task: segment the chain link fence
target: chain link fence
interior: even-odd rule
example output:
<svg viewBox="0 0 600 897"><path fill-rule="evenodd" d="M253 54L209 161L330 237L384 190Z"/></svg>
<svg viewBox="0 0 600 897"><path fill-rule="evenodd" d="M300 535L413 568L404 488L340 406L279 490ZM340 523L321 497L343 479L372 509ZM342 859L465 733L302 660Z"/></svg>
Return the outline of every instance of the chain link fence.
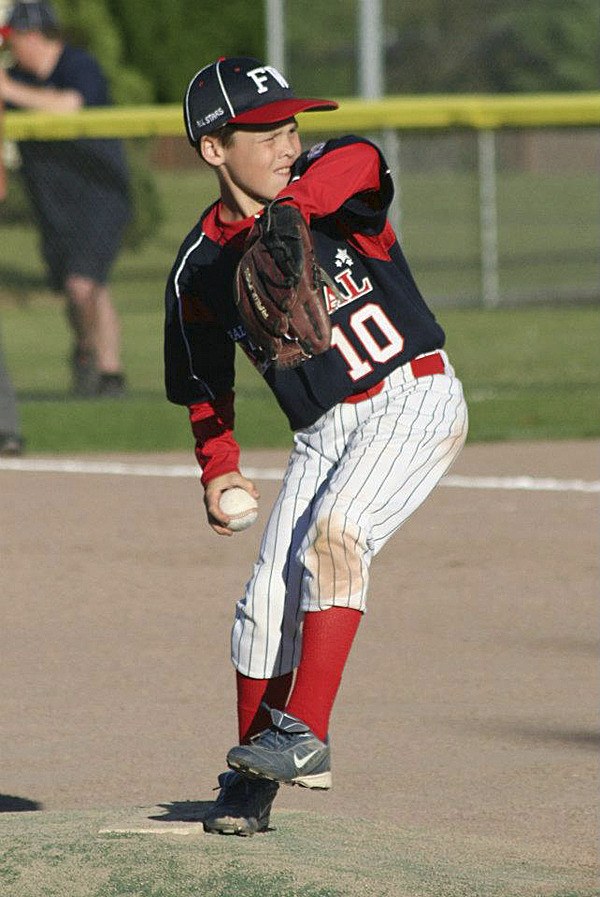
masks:
<svg viewBox="0 0 600 897"><path fill-rule="evenodd" d="M600 128L563 128L486 131L453 130L385 132L367 135L380 144L395 175L396 195L391 215L421 289L431 304L479 305L492 306L530 302L597 301L600 297ZM125 140L130 167L133 216L113 273L114 287L134 291L136 279L141 300L149 284L159 295L180 241L215 194L214 179L197 158L183 136ZM0 295L44 289L47 279L31 205L21 183L19 144L8 141L4 149L10 184L8 200L0 206ZM49 180L47 190L58 202L73 203L74 198L56 196L59 185ZM329 135L307 134L303 140L306 147ZM97 239L111 241L110 227L106 225Z"/></svg>
<svg viewBox="0 0 600 897"><path fill-rule="evenodd" d="M396 179L398 186L395 214L406 250L423 287L433 301L492 306L533 301L587 301L600 299L600 131L595 129L527 130L516 131L440 132L433 134L402 133L395 141Z"/></svg>

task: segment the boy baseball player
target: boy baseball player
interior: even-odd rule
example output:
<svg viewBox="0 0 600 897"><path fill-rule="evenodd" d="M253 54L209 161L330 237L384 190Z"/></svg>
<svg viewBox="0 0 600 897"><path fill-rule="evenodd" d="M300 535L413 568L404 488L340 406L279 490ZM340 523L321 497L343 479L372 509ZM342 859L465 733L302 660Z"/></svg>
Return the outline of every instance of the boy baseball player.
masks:
<svg viewBox="0 0 600 897"><path fill-rule="evenodd" d="M225 490L238 485L256 498L255 485L239 472L239 448L234 438L234 351L238 343L264 378L291 423L293 445L285 477L264 533L259 557L237 608L232 634L232 660L236 670L239 743L227 755L228 772L219 775L220 794L204 824L205 831L248 835L268 829L270 810L280 782L322 789L331 787L329 720L344 666L365 608L370 564L374 555L424 500L455 459L466 439L467 415L462 388L443 349L445 335L421 296L386 215L393 193L390 175L379 149L367 140L350 136L333 139L302 152L295 115L303 111L336 109L334 101L297 98L276 69L246 57L221 59L203 68L191 80L184 99L185 125L190 142L217 177L220 195L184 240L172 270L166 292L165 354L167 398L189 408L209 524L218 535L232 534L218 501ZM246 238L257 216L276 198L298 209L310 228L318 263L332 286L323 288L332 326L330 348L290 369L266 362L246 334L234 300L234 279Z"/></svg>

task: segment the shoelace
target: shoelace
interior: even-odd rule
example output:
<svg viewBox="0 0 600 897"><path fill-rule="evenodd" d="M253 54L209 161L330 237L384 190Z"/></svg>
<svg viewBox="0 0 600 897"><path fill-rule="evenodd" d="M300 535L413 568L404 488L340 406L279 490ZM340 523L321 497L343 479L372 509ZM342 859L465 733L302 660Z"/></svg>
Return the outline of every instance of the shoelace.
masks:
<svg viewBox="0 0 600 897"><path fill-rule="evenodd" d="M293 741L298 739L300 733L289 733L272 726L270 729L253 737L251 740L252 743L260 741L260 746L276 749L287 746Z"/></svg>

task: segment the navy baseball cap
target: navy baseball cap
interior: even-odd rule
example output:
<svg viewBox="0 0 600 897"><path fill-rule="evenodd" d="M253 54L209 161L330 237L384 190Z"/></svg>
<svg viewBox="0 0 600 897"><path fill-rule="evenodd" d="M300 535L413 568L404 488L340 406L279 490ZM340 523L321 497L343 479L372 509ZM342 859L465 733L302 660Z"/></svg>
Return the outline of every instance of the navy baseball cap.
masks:
<svg viewBox="0 0 600 897"><path fill-rule="evenodd" d="M9 35L11 31L43 31L47 29L54 29L59 27L59 23L52 7L46 0L22 0L14 5L10 11L6 23L6 28Z"/></svg>
<svg viewBox="0 0 600 897"><path fill-rule="evenodd" d="M184 118L187 134L191 144L195 146L202 135L214 131L227 124L242 125L271 124L288 119L303 111L320 111L337 109L339 105L335 101L313 98L297 98L282 75L275 68L250 57L222 58L200 70L190 81L184 99Z"/></svg>

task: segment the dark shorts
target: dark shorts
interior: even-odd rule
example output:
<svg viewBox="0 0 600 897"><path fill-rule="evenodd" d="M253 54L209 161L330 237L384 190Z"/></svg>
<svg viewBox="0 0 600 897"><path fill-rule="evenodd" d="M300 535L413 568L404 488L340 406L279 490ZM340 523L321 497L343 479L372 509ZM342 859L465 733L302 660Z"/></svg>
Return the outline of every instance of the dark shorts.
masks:
<svg viewBox="0 0 600 897"><path fill-rule="evenodd" d="M54 288L60 290L69 276L75 274L88 277L99 283L105 283L121 246L125 229L130 217L129 183L125 160L119 143L111 140L27 142L19 144L23 161L22 172L40 234L41 249Z"/></svg>
<svg viewBox="0 0 600 897"><path fill-rule="evenodd" d="M116 196L95 197L91 203L88 196L77 208L64 206L57 210L50 221L47 217L40 218L39 222L42 254L47 267L53 289L62 290L68 277L74 275L86 277L100 284L106 283L121 246L130 214L126 199Z"/></svg>

